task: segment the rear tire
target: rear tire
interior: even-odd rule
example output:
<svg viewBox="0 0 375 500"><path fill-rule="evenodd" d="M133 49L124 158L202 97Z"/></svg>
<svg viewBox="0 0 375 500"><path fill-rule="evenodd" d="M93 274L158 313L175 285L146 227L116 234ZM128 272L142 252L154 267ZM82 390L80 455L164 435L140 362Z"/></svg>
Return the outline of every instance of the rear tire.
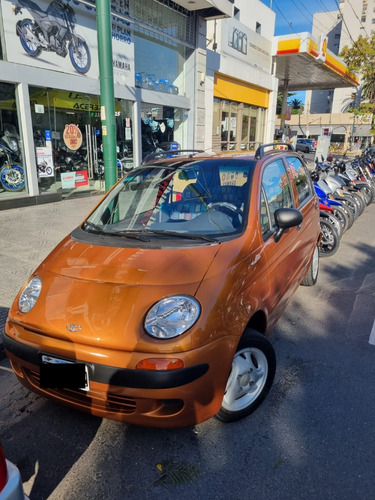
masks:
<svg viewBox="0 0 375 500"><path fill-rule="evenodd" d="M256 331L248 328L243 334L240 340L235 354L233 359L231 372L229 374L221 408L215 417L219 420L226 423L233 422L243 418L249 415L256 410L266 397L272 385L276 370L276 357L275 352L271 344L263 335Z"/></svg>
<svg viewBox="0 0 375 500"><path fill-rule="evenodd" d="M316 284L318 276L319 270L319 251L318 244L315 248L312 260L309 267L308 271L301 283L302 286L312 286Z"/></svg>
<svg viewBox="0 0 375 500"><path fill-rule="evenodd" d="M32 42L28 41L27 36L27 31L34 32L34 23L29 19L25 19L18 22L17 25L17 33L20 39L21 44L24 49L29 56L33 57L37 57L41 54L42 50L39 45Z"/></svg>

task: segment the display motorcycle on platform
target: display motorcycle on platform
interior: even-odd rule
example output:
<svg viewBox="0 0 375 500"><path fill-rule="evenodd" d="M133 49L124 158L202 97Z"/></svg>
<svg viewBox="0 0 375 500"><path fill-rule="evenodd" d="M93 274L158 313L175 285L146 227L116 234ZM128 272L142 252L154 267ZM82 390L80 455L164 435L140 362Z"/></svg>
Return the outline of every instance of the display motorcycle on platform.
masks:
<svg viewBox="0 0 375 500"><path fill-rule="evenodd" d="M33 19L25 18L17 22L16 29L22 45L27 54L33 57L38 57L43 50L57 53L59 56L66 57L68 53L72 64L77 72L84 74L89 71L91 64L91 55L86 41L80 36L75 33L76 15L72 7L67 4L57 0L51 2L46 11L42 10L41 7L31 0L16 0L14 3L15 6L14 11L15 15L22 14L22 9L28 10Z"/></svg>
<svg viewBox="0 0 375 500"><path fill-rule="evenodd" d="M25 187L25 175L24 170L21 164L21 154L19 136L14 126L10 124L4 124L0 139L0 187L7 191L14 192L23 190Z"/></svg>

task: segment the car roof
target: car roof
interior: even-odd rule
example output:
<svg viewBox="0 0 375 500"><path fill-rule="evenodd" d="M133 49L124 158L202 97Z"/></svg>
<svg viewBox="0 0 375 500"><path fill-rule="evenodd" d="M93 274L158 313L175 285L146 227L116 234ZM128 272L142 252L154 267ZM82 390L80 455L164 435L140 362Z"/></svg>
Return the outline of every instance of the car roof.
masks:
<svg viewBox="0 0 375 500"><path fill-rule="evenodd" d="M156 161L160 164L165 164L167 165L176 160L182 160L189 163L198 159L207 160L207 159L228 160L233 159L240 160L238 159L256 161L268 156L285 153L296 153L294 146L290 143L276 142L260 145L257 149L255 153L231 152L221 154L199 150L183 150L161 151L149 154L143 160L142 165L152 163Z"/></svg>

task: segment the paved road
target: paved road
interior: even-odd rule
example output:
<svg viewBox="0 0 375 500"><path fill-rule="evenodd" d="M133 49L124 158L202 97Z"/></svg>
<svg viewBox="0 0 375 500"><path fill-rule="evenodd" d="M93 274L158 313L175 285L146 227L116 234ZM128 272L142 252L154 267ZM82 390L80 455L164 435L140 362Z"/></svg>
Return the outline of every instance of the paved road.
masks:
<svg viewBox="0 0 375 500"><path fill-rule="evenodd" d="M375 460L374 414L375 346L369 343L375 313L375 205L371 205L343 238L339 251L331 258L322 259L319 280L315 287L300 287L270 338L276 350L278 365L275 383L266 401L251 417L228 426L213 419L193 428L174 430L143 429L93 417L60 406L29 393L17 383L6 358L0 362L0 436L8 457L20 467L26 491L33 500L60 500L197 499L348 500L373 500L375 488L374 464ZM10 280L9 293L1 289L1 304L6 310L19 286L35 265L64 234L74 227L96 200L84 199L46 206L0 213L0 226L9 218L5 240L1 238L0 283ZM175 473L162 475L157 465L171 464ZM12 236L18 224L22 224L17 243ZM17 275L13 276L12 263L16 262Z"/></svg>
<svg viewBox="0 0 375 500"><path fill-rule="evenodd" d="M102 197L97 195L88 197L71 199L58 202L30 207L26 207L0 211L0 225L1 229L0 250L0 348L1 351L3 326L10 306L22 285L40 263L56 245L60 241L72 230L76 227Z"/></svg>

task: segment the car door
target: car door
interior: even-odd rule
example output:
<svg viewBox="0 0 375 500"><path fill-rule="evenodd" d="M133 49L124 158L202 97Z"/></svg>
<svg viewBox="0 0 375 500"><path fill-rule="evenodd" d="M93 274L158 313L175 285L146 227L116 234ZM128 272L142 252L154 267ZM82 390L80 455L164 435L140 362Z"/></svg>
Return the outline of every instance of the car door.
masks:
<svg viewBox="0 0 375 500"><path fill-rule="evenodd" d="M312 182L308 171L302 160L299 157L286 154L284 160L293 191L296 202L296 206L301 212L303 216L303 221L299 233L298 245L295 249L296 254L296 258L300 261L306 260L306 256L311 255L318 239L320 230L319 227L319 207ZM303 266L302 272L305 270Z"/></svg>
<svg viewBox="0 0 375 500"><path fill-rule="evenodd" d="M267 263L268 276L270 287L270 294L268 298L269 322L272 326L281 314L285 307L287 302L298 285L301 272L301 253L298 248L301 243L299 233L302 227L293 227L284 233L279 241L275 243L274 234L275 223L274 214L278 208L295 208L296 202L293 188L283 161L281 157L266 164L262 172L261 185L260 214L260 220L263 243L263 248Z"/></svg>

